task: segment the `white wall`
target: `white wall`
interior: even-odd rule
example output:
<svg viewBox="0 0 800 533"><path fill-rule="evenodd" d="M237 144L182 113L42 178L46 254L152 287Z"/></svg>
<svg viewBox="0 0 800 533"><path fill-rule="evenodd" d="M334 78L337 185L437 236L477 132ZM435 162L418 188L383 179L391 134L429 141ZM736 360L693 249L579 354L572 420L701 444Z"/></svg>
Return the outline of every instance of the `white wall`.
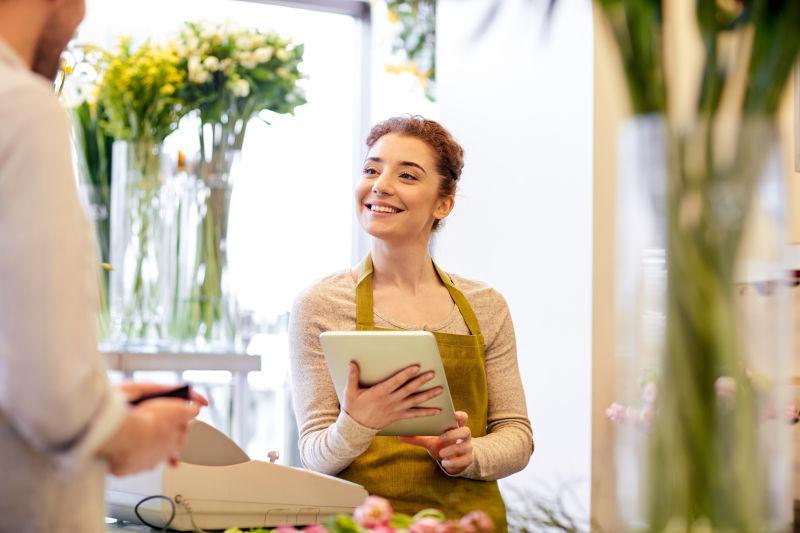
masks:
<svg viewBox="0 0 800 533"><path fill-rule="evenodd" d="M537 447L528 469L505 482L525 487L550 497L566 486L574 495L571 511L589 513L591 426L592 133L593 57L591 0L560 0L548 27L544 19L547 0L504 0L493 24L478 40L475 33L488 10L488 0L440 0L438 15L438 97L441 120L466 147L466 165L456 208L434 246L434 255L446 269L490 283L508 299L516 329L519 361Z"/></svg>

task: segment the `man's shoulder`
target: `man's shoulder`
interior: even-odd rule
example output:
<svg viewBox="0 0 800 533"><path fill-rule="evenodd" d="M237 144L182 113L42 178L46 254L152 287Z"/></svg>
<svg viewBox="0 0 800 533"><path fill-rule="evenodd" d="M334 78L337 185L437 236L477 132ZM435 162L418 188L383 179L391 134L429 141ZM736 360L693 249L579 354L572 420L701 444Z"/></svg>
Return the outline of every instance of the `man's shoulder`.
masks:
<svg viewBox="0 0 800 533"><path fill-rule="evenodd" d="M13 117L30 118L50 114L64 117L64 112L55 93L53 85L40 76L30 71L11 68L5 65L0 64L0 119L5 124L13 122Z"/></svg>

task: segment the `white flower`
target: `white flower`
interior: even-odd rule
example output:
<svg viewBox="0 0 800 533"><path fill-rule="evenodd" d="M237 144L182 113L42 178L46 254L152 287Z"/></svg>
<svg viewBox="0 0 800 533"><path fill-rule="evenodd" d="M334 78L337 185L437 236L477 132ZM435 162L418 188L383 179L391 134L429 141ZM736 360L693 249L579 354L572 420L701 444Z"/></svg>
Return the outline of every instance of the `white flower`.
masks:
<svg viewBox="0 0 800 533"><path fill-rule="evenodd" d="M199 39L193 34L192 34L186 38L185 43L186 47L189 51L193 51L198 49L200 45Z"/></svg>
<svg viewBox="0 0 800 533"><path fill-rule="evenodd" d="M264 63L270 60L274 53L274 49L271 47L262 47L255 50L255 57L258 63Z"/></svg>
<svg viewBox="0 0 800 533"><path fill-rule="evenodd" d="M234 40L236 47L245 50L252 50L255 44L253 39L251 35L247 33L245 33L235 36Z"/></svg>
<svg viewBox="0 0 800 533"><path fill-rule="evenodd" d="M233 61L231 58L227 58L223 60L220 63L219 69L229 74L231 73L229 70L232 65L234 65Z"/></svg>
<svg viewBox="0 0 800 533"><path fill-rule="evenodd" d="M198 56L190 56L188 63L188 76L190 81L194 83L201 84L207 82L210 78L211 75L202 65Z"/></svg>
<svg viewBox="0 0 800 533"><path fill-rule="evenodd" d="M244 79L239 79L231 82L231 89L235 96L242 98L247 97L250 93L250 85L248 81Z"/></svg>
<svg viewBox="0 0 800 533"><path fill-rule="evenodd" d="M276 57L281 61L286 61L289 59L289 55L288 51L284 48L279 48L276 53Z"/></svg>
<svg viewBox="0 0 800 533"><path fill-rule="evenodd" d="M256 68L258 63L255 54L252 52L242 52L237 55L238 62L245 68L250 69Z"/></svg>
<svg viewBox="0 0 800 533"><path fill-rule="evenodd" d="M215 71L220 70L220 62L218 58L214 56L208 56L203 62L204 67L211 72Z"/></svg>

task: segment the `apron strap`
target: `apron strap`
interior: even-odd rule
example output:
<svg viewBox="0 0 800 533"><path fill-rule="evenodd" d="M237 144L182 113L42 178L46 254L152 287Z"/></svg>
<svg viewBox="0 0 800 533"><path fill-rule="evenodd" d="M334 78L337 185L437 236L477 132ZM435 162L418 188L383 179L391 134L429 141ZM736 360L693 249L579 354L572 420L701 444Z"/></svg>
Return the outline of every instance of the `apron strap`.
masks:
<svg viewBox="0 0 800 533"><path fill-rule="evenodd" d="M368 254L358 267L358 279L356 289L356 321L357 329L368 328L374 328L374 322L372 279L373 266L371 254Z"/></svg>
<svg viewBox="0 0 800 533"><path fill-rule="evenodd" d="M368 254L358 267L358 279L356 289L356 321L357 329L374 327L374 319L372 281L373 265L371 254ZM477 317L467 299L461 291L456 288L449 276L440 269L434 261L433 265L440 278L445 285L450 295L460 312L471 334L480 337L481 332Z"/></svg>
<svg viewBox="0 0 800 533"><path fill-rule="evenodd" d="M438 267L434 261L434 267L440 278L442 280L461 314L472 335L481 336L481 332L479 323L472 307L464 295L453 283L450 277Z"/></svg>

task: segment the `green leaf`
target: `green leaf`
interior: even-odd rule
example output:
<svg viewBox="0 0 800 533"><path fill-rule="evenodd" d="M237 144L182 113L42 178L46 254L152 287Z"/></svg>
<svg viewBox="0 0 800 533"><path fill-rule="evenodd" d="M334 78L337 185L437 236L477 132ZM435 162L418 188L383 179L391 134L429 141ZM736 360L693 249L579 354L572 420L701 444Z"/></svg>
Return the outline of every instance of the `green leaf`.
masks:
<svg viewBox="0 0 800 533"><path fill-rule="evenodd" d="M412 525L413 521L412 517L406 514L400 513L395 513L390 521L390 526L395 529L407 529Z"/></svg>
<svg viewBox="0 0 800 533"><path fill-rule="evenodd" d="M352 516L342 514L328 520L326 525L329 530L334 533L361 533L362 530L353 518Z"/></svg>

